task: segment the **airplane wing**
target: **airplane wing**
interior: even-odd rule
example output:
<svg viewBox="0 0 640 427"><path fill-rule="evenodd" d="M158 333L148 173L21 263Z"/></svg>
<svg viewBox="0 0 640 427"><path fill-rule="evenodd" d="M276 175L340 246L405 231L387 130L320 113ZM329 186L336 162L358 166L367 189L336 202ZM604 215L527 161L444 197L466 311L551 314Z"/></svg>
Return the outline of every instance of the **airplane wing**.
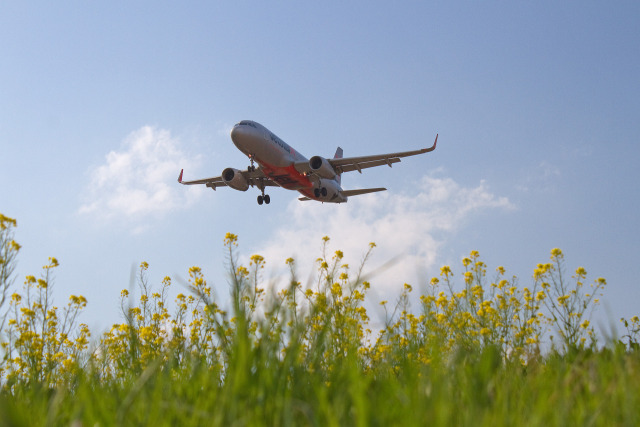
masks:
<svg viewBox="0 0 640 427"><path fill-rule="evenodd" d="M337 174L357 170L361 173L362 169L386 165L390 167L394 163L401 162L400 158L412 156L433 151L436 147L438 136L437 134L434 143L431 147L412 151L366 156L341 158L327 159ZM310 173L311 169L308 162L300 162L295 164L295 168L299 171L305 173Z"/></svg>
<svg viewBox="0 0 640 427"><path fill-rule="evenodd" d="M386 191L388 189L384 188L369 188L367 189L343 190L341 194L347 197L376 192L382 191ZM301 197L297 200L303 201L307 201L311 200L310 198L306 197Z"/></svg>
<svg viewBox="0 0 640 427"><path fill-rule="evenodd" d="M339 159L328 159L329 163L333 166L337 173L347 172L355 170L361 171L362 169L385 165L391 166L394 163L400 162L400 158L412 156L433 151L436 147L438 135L437 134L434 143L431 147L412 151L367 156L355 157L351 157Z"/></svg>
<svg viewBox="0 0 640 427"><path fill-rule="evenodd" d="M279 186L264 175L261 169L257 169L253 171L244 170L240 172L248 183L252 186L256 186L260 187L260 185L269 186ZM183 170L181 170L178 180L179 183L185 185L191 185L204 184L208 187L214 190L220 186L227 186L227 185L221 176L187 181L182 181L183 174Z"/></svg>

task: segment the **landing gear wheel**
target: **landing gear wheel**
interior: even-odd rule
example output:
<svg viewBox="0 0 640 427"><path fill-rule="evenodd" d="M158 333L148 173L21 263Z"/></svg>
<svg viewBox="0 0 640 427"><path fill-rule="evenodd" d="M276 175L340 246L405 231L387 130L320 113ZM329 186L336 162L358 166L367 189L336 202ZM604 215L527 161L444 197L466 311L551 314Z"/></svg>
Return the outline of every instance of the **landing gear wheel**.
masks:
<svg viewBox="0 0 640 427"><path fill-rule="evenodd" d="M320 190L316 188L315 190L314 188L314 196L317 198L321 197L320 196Z"/></svg>
<svg viewBox="0 0 640 427"><path fill-rule="evenodd" d="M321 193L323 197L326 197L327 195L327 189L323 187L321 190Z"/></svg>
<svg viewBox="0 0 640 427"><path fill-rule="evenodd" d="M259 183L259 187L261 191L261 195L258 196L257 199L259 205L262 205L263 203L268 204L270 203L270 197L269 195L265 195L265 189L264 182L263 178L260 178Z"/></svg>

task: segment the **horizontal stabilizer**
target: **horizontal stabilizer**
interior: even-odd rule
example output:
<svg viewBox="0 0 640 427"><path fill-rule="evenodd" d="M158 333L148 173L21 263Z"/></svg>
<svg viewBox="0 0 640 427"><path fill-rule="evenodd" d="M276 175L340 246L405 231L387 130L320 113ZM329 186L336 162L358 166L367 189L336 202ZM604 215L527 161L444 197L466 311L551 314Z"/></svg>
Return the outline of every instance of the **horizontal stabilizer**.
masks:
<svg viewBox="0 0 640 427"><path fill-rule="evenodd" d="M342 194L347 197L359 195L376 192L385 191L388 189L384 188L368 188L370 189L366 189L348 190L342 191Z"/></svg>
<svg viewBox="0 0 640 427"><path fill-rule="evenodd" d="M345 190L343 190L341 194L346 197L354 196L376 192L384 191L388 190L385 188L371 188L367 189ZM307 201L311 200L310 198L306 197L301 197L297 200L302 201Z"/></svg>

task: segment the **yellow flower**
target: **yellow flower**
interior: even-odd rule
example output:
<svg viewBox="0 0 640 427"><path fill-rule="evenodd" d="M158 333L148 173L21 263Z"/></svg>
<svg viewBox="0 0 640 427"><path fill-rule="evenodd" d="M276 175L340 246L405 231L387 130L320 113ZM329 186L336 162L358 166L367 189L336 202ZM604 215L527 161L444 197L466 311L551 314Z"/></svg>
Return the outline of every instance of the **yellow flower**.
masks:
<svg viewBox="0 0 640 427"><path fill-rule="evenodd" d="M224 239L224 243L225 245L229 245L233 244L237 245L237 242L238 236L234 234L227 232Z"/></svg>
<svg viewBox="0 0 640 427"><path fill-rule="evenodd" d="M341 296L342 294L342 289L339 283L338 284L337 282L333 284L331 289L331 293L336 296Z"/></svg>
<svg viewBox="0 0 640 427"><path fill-rule="evenodd" d="M561 249L557 248L553 248L551 252L552 258L561 258L563 257L563 253L562 253Z"/></svg>
<svg viewBox="0 0 640 427"><path fill-rule="evenodd" d="M482 286L478 285L475 285L471 290L473 294L476 298L480 298L481 297L483 293L483 289Z"/></svg>
<svg viewBox="0 0 640 427"><path fill-rule="evenodd" d="M251 256L250 259L253 264L259 264L263 262L264 261L264 257L258 254L255 254Z"/></svg>

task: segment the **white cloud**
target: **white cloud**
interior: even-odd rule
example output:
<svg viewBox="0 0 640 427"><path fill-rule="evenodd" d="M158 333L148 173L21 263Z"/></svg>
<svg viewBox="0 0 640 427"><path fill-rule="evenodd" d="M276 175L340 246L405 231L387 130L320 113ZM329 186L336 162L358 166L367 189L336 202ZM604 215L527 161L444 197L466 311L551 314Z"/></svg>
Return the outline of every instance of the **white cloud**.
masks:
<svg viewBox="0 0 640 427"><path fill-rule="evenodd" d="M474 188L463 187L452 179L424 176L414 188L403 193L386 192L351 198L347 204L335 205L293 201L288 207L284 217L289 218L285 225L274 231L259 253L274 267L282 266L285 259L292 255L299 264L299 279L305 283L313 269L312 261L320 255L321 240L324 235L330 236L331 255L337 249L344 251L346 260L354 273L370 243L375 242L377 246L369 263L369 271L395 259L395 263L372 278L374 292L383 295L389 292L393 293L406 281L415 285L419 274L435 266L438 251L447 235L457 231L478 212L490 209L510 210L515 208L506 197L499 197L491 193L483 180Z"/></svg>
<svg viewBox="0 0 640 427"><path fill-rule="evenodd" d="M526 192L532 191L549 193L555 191L558 182L562 176L561 170L555 165L545 160L543 160L536 166L525 172L525 176L520 180L521 182L516 187L518 190Z"/></svg>
<svg viewBox="0 0 640 427"><path fill-rule="evenodd" d="M193 168L195 161L187 158L180 148L180 141L172 137L169 131L148 126L144 126L128 135L124 140L120 151L112 151L106 155L104 164L95 168L90 171L90 181L86 189L86 203L79 208L79 213L96 216L102 219L121 217L140 220L151 215L159 215L178 208L190 205L201 193L201 189L179 186L176 181L180 168Z"/></svg>

